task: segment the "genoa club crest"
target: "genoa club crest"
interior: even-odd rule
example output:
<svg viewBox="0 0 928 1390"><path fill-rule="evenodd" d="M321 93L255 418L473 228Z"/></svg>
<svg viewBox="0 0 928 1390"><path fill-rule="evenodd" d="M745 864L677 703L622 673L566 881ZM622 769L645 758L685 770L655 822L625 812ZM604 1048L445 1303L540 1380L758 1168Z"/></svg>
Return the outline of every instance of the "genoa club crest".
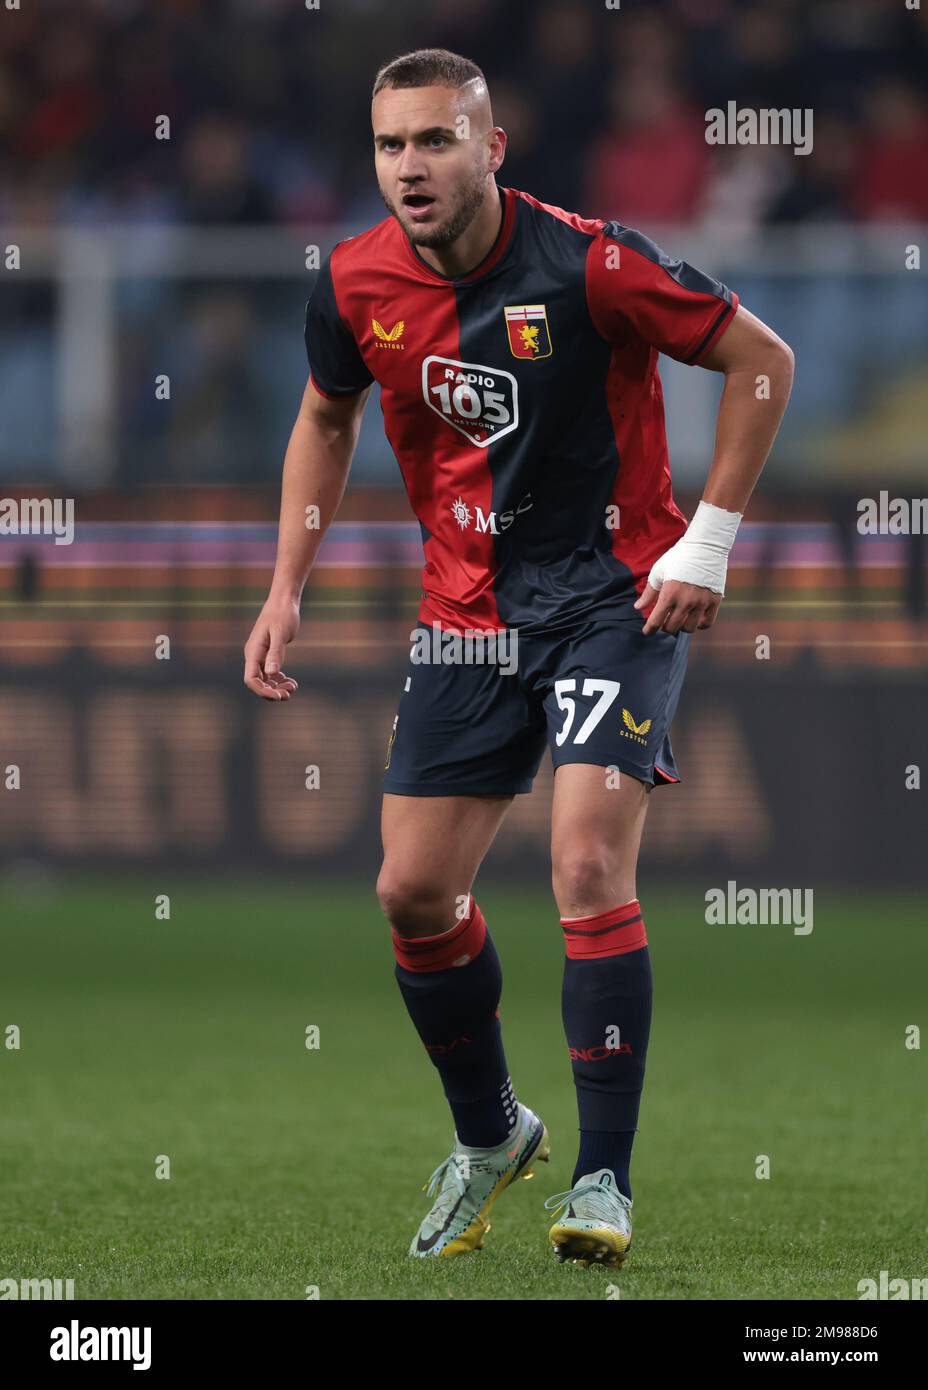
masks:
<svg viewBox="0 0 928 1390"><path fill-rule="evenodd" d="M526 305L524 306L507 306L504 311L510 349L513 355L519 359L528 360L546 357L552 355L552 347L545 305Z"/></svg>

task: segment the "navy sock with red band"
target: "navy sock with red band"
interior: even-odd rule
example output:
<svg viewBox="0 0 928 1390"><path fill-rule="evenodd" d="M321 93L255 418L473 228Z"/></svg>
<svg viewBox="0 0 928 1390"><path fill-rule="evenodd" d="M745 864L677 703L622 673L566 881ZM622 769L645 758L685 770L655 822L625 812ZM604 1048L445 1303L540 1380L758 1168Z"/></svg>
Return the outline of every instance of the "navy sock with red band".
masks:
<svg viewBox="0 0 928 1390"><path fill-rule="evenodd" d="M413 1022L439 1074L453 1115L458 1140L469 1147L495 1147L505 1141L515 1126L517 1111L503 1048L498 1010L502 986L501 965L480 908L471 896L469 914L449 931L431 937L405 938L392 930L398 984Z"/></svg>
<svg viewBox="0 0 928 1390"><path fill-rule="evenodd" d="M612 1169L621 1192L631 1198L629 1166L643 1086L652 1007L652 974L645 927L638 899L608 911L584 918L562 918L566 952L562 997L562 1014L577 1094L580 1132L580 1149L573 1180L604 1167Z"/></svg>

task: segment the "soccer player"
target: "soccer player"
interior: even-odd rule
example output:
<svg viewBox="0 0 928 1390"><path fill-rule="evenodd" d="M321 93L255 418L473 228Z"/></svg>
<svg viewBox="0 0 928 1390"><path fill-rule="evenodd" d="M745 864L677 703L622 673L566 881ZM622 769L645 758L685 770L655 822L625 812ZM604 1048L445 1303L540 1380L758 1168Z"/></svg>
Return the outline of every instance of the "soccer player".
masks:
<svg viewBox="0 0 928 1390"><path fill-rule="evenodd" d="M305 335L311 372L284 462L277 561L270 592L245 648L245 682L258 696L283 702L298 688L282 669L284 649L297 633L301 595L321 539L341 500L370 385L380 383L385 428L421 529L425 555L418 629L387 752L382 815L383 863L376 889L392 935L399 990L440 1080L454 1119L454 1147L428 1184L433 1201L409 1247L413 1257L448 1257L482 1246L494 1199L550 1152L547 1129L513 1091L500 1026L501 967L488 927L470 888L514 795L529 792L546 745L555 768L551 843L553 886L566 952L561 1008L578 1100L580 1143L570 1188L544 1204L560 1214L548 1236L559 1258L621 1265L631 1242L630 1158L644 1081L653 983L635 867L650 791L679 780L668 732L680 695L692 633L713 625L724 593L728 553L789 399L792 351L719 281L666 254L637 229L564 211L497 182L507 135L493 123L486 79L476 64L444 50L420 50L392 61L377 74L372 105L375 169L389 216L368 231L337 244L318 275L307 309ZM689 524L672 497L657 360L659 353L725 374L714 451L702 500ZM321 528L304 525L311 504L320 508Z"/></svg>

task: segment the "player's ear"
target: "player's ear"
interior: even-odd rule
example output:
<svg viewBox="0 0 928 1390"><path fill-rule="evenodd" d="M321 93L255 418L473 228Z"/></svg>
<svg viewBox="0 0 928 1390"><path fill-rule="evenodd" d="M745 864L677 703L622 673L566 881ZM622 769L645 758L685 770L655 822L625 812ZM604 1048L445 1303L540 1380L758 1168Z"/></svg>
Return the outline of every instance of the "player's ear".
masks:
<svg viewBox="0 0 928 1390"><path fill-rule="evenodd" d="M493 127L488 134L488 142L490 158L487 172L494 173L503 165L507 142L506 132L500 127Z"/></svg>

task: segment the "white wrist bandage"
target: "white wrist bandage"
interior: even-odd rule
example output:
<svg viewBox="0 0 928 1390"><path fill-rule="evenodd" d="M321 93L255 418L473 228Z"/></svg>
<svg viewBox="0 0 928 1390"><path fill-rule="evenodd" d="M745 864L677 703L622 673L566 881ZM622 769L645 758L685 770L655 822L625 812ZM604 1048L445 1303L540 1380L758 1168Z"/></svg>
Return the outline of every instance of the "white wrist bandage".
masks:
<svg viewBox="0 0 928 1390"><path fill-rule="evenodd" d="M705 587L724 596L728 559L743 514L726 510L701 500L686 532L678 541L655 562L647 581L657 591L666 580L675 580Z"/></svg>

